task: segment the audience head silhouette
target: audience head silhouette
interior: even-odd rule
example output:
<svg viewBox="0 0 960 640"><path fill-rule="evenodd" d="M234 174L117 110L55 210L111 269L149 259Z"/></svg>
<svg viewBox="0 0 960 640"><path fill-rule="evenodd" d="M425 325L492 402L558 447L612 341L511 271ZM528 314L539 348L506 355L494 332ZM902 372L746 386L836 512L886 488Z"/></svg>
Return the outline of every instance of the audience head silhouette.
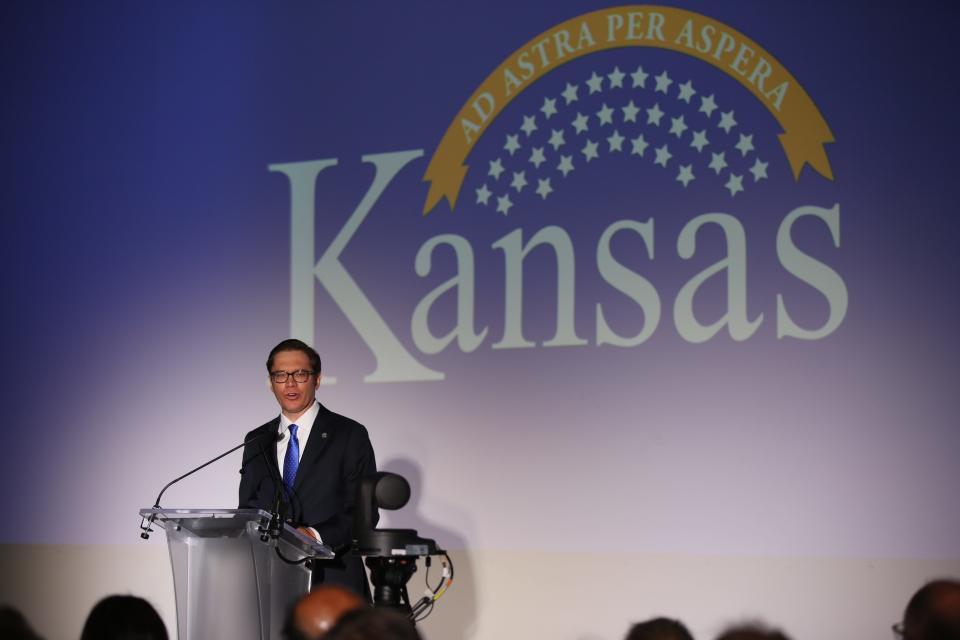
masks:
<svg viewBox="0 0 960 640"><path fill-rule="evenodd" d="M351 590L335 585L320 585L304 596L295 604L287 621L284 631L285 637L289 640L317 640L325 635L345 613L364 607L365 604L361 597Z"/></svg>
<svg viewBox="0 0 960 640"><path fill-rule="evenodd" d="M20 611L10 606L0 606L0 638L7 640L42 640L32 629L26 619Z"/></svg>
<svg viewBox="0 0 960 640"><path fill-rule="evenodd" d="M691 633L680 621L664 617L658 617L633 625L629 631L625 640L693 640Z"/></svg>
<svg viewBox="0 0 960 640"><path fill-rule="evenodd" d="M927 583L914 594L908 603L904 613L902 624L895 627L902 638L906 640L960 640L960 581L949 579L939 579Z"/></svg>
<svg viewBox="0 0 960 640"><path fill-rule="evenodd" d="M123 595L113 595L103 599L94 606L87 619L81 635L81 640L168 640L168 635L162 620L154 608L145 600L139 597Z"/></svg>
<svg viewBox="0 0 960 640"><path fill-rule="evenodd" d="M324 638L324 640L422 640L412 621L408 617L388 608L374 607L351 611L343 616Z"/></svg>
<svg viewBox="0 0 960 640"><path fill-rule="evenodd" d="M772 628L760 623L751 623L739 625L729 628L720 635L716 640L791 640L782 630Z"/></svg>

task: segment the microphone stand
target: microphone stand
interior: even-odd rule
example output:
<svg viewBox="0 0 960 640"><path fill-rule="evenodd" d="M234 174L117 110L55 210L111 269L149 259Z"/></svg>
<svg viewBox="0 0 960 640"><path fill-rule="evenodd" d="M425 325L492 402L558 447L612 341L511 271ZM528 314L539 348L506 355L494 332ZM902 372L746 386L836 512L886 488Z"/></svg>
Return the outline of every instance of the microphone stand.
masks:
<svg viewBox="0 0 960 640"><path fill-rule="evenodd" d="M162 496L169 487L189 476L256 440L261 440L261 437L255 437L249 440L245 440L238 445L176 478L166 484L160 491L152 508L159 509ZM151 526L156 519L156 513L143 518L140 526L141 532L140 536L144 539L149 539L149 535L153 530ZM261 453L263 451L262 442L260 444Z"/></svg>

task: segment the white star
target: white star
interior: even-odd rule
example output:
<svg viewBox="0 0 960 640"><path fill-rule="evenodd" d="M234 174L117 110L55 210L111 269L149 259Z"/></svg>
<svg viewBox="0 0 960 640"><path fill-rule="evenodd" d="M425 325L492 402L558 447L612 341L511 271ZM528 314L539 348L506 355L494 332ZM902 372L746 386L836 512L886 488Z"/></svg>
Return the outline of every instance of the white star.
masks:
<svg viewBox="0 0 960 640"><path fill-rule="evenodd" d="M568 82L565 89L561 95L565 99L565 103L567 106L578 99L578 85L573 85Z"/></svg>
<svg viewBox="0 0 960 640"><path fill-rule="evenodd" d="M521 148L518 139L518 135L507 135L507 140L503 148L512 156L517 150Z"/></svg>
<svg viewBox="0 0 960 640"><path fill-rule="evenodd" d="M660 122L662 117L664 113L656 103L653 107L646 110L648 118L647 120L647 124L653 124L656 126L660 126Z"/></svg>
<svg viewBox="0 0 960 640"><path fill-rule="evenodd" d="M689 182L695 179L692 170L692 165L680 165L679 172L676 178L676 180L682 183L685 189L688 186Z"/></svg>
<svg viewBox="0 0 960 640"><path fill-rule="evenodd" d="M719 128L724 129L725 132L729 134L731 128L733 128L737 124L734 118L734 111L732 110L728 112L722 112L720 121L718 125Z"/></svg>
<svg viewBox="0 0 960 640"><path fill-rule="evenodd" d="M515 189L519 194L527 184L524 171L519 172L513 172L513 178L510 186Z"/></svg>
<svg viewBox="0 0 960 640"><path fill-rule="evenodd" d="M659 76L655 76L656 86L655 91L660 92L666 94L670 85L674 80L670 79L665 69Z"/></svg>
<svg viewBox="0 0 960 640"><path fill-rule="evenodd" d="M535 122L535 116L523 116L523 124L520 128L526 135L528 138L536 129L537 131L537 126Z"/></svg>
<svg viewBox="0 0 960 640"><path fill-rule="evenodd" d="M706 134L706 130L701 130L701 131L693 133L693 138L690 146L696 148L698 152L702 152L703 148L709 144Z"/></svg>
<svg viewBox="0 0 960 640"><path fill-rule="evenodd" d="M641 110L635 106L634 102L631 100L626 106L622 107L623 115L624 122L636 122L637 113Z"/></svg>
<svg viewBox="0 0 960 640"><path fill-rule="evenodd" d="M623 82L625 75L624 73L620 71L618 67L615 67L613 71L607 76L610 84L610 88L622 88Z"/></svg>
<svg viewBox="0 0 960 640"><path fill-rule="evenodd" d="M615 130L612 135L607 138L608 143L610 152L617 151L622 151L622 144L625 138L616 130Z"/></svg>
<svg viewBox="0 0 960 640"><path fill-rule="evenodd" d="M529 161L531 163L538 169L543 162L545 162L544 147L535 147L532 151Z"/></svg>
<svg viewBox="0 0 960 640"><path fill-rule="evenodd" d="M749 171L753 174L754 178L754 182L758 182L760 179L767 178L767 174L768 162L761 162L759 158L756 158L753 167Z"/></svg>
<svg viewBox="0 0 960 640"><path fill-rule="evenodd" d="M588 130L588 124L587 126L588 117L580 113L579 112L577 116L572 123L572 125L577 133L582 133Z"/></svg>
<svg viewBox="0 0 960 640"><path fill-rule="evenodd" d="M712 157L711 161L708 165L710 169L714 170L717 175L719 175L723 169L727 167L727 163L725 159L725 152L721 152L717 153L711 153Z"/></svg>
<svg viewBox="0 0 960 640"><path fill-rule="evenodd" d="M572 156L562 156L557 168L566 178L567 174L575 169L572 163Z"/></svg>
<svg viewBox="0 0 960 640"><path fill-rule="evenodd" d="M631 154L634 155L643 156L645 149L650 145L645 140L643 135L641 134L632 140L632 149Z"/></svg>
<svg viewBox="0 0 960 640"><path fill-rule="evenodd" d="M564 135L564 130L552 130L550 139L549 139L548 143L552 146L555 151L559 149L559 147L565 144Z"/></svg>
<svg viewBox="0 0 960 640"><path fill-rule="evenodd" d="M553 115L557 113L556 104L556 99L546 98L545 96L543 105L540 109L544 115L545 119L549 119Z"/></svg>
<svg viewBox="0 0 960 640"><path fill-rule="evenodd" d="M688 128L684 121L683 115L678 116L680 117L675 118L671 118L671 127L669 133L674 135L680 139L687 128Z"/></svg>
<svg viewBox="0 0 960 640"><path fill-rule="evenodd" d="M487 187L485 182L480 188L476 189L476 196L477 198L476 202L480 204L487 205L490 197L492 193Z"/></svg>
<svg viewBox="0 0 960 640"><path fill-rule="evenodd" d="M602 91L602 77L595 72L593 72L590 77L586 82L589 89L589 94L593 94Z"/></svg>
<svg viewBox="0 0 960 640"><path fill-rule="evenodd" d="M700 112L705 113L708 118L710 118L713 112L717 107L714 99L714 95L712 94L706 97L701 97L701 105L699 109Z"/></svg>
<svg viewBox="0 0 960 640"><path fill-rule="evenodd" d="M512 201L510 199L509 194L505 194L505 195L497 198L497 212L499 212L506 216L509 210L513 205Z"/></svg>
<svg viewBox="0 0 960 640"><path fill-rule="evenodd" d="M731 197L736 195L736 193L743 191L742 182L742 176L731 173L728 180L724 186L730 191Z"/></svg>
<svg viewBox="0 0 960 640"><path fill-rule="evenodd" d="M550 183L550 177L545 179L538 179L538 186L535 192L542 197L541 198L545 200L547 197L553 190Z"/></svg>
<svg viewBox="0 0 960 640"><path fill-rule="evenodd" d="M492 177L494 180L498 180L500 175L504 170L501 160L499 158L494 161L490 161L488 175Z"/></svg>
<svg viewBox="0 0 960 640"><path fill-rule="evenodd" d="M638 66L636 70L631 74L631 78L633 83L633 88L645 88L645 84L647 77L648 79L649 74L643 71L642 66Z"/></svg>
<svg viewBox="0 0 960 640"><path fill-rule="evenodd" d="M748 153L754 149L752 141L753 134L748 135L740 134L739 138L739 142L735 146L741 153L744 158Z"/></svg>
<svg viewBox="0 0 960 640"><path fill-rule="evenodd" d="M663 145L663 146L655 150L656 158L654 163L666 168L668 161L672 158L672 154L670 153L666 144Z"/></svg>
<svg viewBox="0 0 960 640"><path fill-rule="evenodd" d="M679 88L678 99L683 101L689 104L691 99L696 92L692 87L692 83L689 79L687 82L678 86Z"/></svg>
<svg viewBox="0 0 960 640"><path fill-rule="evenodd" d="M581 151L583 154L587 162L598 157L597 149L599 145L595 142L591 141L588 138L584 147Z"/></svg>
<svg viewBox="0 0 960 640"><path fill-rule="evenodd" d="M597 112L597 116L600 122L601 126L605 124L612 124L612 119L613 109L609 107L604 103L601 109Z"/></svg>

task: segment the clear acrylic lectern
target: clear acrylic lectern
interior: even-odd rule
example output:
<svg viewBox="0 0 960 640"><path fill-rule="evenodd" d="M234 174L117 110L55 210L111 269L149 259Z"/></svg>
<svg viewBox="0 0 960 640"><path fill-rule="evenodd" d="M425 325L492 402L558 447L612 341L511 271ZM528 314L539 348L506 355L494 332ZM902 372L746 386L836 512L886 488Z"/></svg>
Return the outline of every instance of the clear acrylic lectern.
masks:
<svg viewBox="0 0 960 640"><path fill-rule="evenodd" d="M221 510L213 509L141 509L139 513L166 531L173 572L179 640L211 640L217 638L236 640L280 640L285 614L298 597L308 592L312 572L302 564L289 564L277 555L277 548L286 559L294 561L309 558L321 560L334 557L330 548L315 542L285 524L277 540L262 541L261 536L272 518L268 512L258 509Z"/></svg>

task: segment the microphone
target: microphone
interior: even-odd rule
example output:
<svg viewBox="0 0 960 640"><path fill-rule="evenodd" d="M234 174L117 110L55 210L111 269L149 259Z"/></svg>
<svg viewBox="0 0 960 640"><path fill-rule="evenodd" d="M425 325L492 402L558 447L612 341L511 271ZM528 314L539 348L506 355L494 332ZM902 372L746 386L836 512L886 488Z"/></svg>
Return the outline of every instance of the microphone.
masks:
<svg viewBox="0 0 960 640"><path fill-rule="evenodd" d="M235 451L256 441L261 441L264 439L266 434L249 438L221 454L167 483L160 491L152 508L159 509L162 496L169 487L184 479ZM155 520L156 516L153 514L148 518L144 518L141 524L141 538L148 539L152 529L150 526ZM249 459L241 468L241 472L250 461ZM274 434L275 441L279 439L280 435ZM260 446L261 452L263 451L262 441Z"/></svg>

